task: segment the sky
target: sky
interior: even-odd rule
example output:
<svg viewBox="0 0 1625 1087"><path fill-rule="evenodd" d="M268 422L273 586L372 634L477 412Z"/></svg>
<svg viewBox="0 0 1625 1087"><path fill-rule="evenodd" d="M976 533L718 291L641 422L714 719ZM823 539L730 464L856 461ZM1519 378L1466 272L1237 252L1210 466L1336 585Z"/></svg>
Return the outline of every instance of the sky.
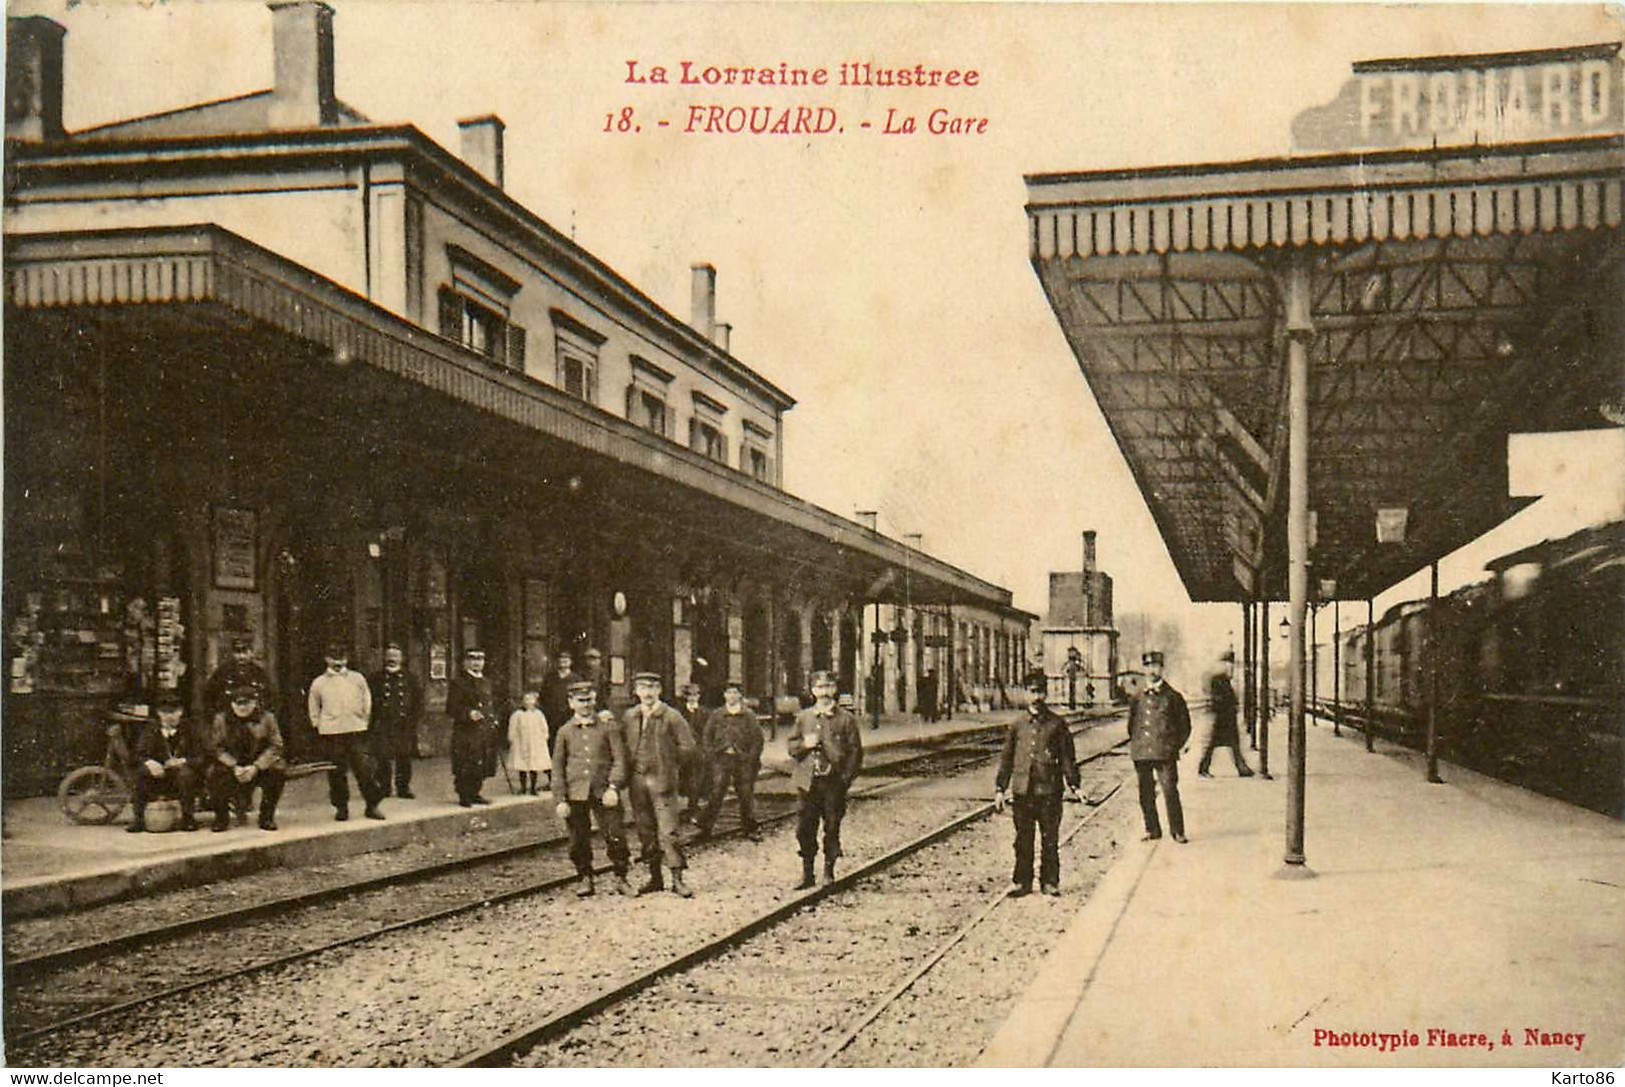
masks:
<svg viewBox="0 0 1625 1087"><path fill-rule="evenodd" d="M1333 99L1357 59L1437 53L1490 52L1619 40L1618 18L1599 7L1232 5L589 4L334 1L338 95L380 123L408 122L455 150L458 118L494 113L506 121L508 193L595 253L678 318L688 318L690 264L717 266L718 319L733 324L732 353L799 399L785 426L786 488L837 513L879 508L884 533L922 533L927 551L1014 590L1017 605L1043 612L1049 571L1078 569L1083 529L1099 531L1099 565L1114 577L1118 613L1145 611L1190 623L1196 643L1221 646L1240 615L1236 606L1192 607L1028 263L1024 173L1234 160L1288 154L1291 117ZM68 26L66 118L69 129L265 88L272 80L271 17L261 2L103 4L21 1L10 12L48 14ZM715 87L627 83L628 60L651 65L826 66L833 75L843 61L977 71L977 86L903 89ZM828 105L846 130L822 136L718 135L683 131L692 105ZM980 135L883 134L887 110L924 122L936 107L988 122ZM624 107L642 131L615 131Z"/></svg>

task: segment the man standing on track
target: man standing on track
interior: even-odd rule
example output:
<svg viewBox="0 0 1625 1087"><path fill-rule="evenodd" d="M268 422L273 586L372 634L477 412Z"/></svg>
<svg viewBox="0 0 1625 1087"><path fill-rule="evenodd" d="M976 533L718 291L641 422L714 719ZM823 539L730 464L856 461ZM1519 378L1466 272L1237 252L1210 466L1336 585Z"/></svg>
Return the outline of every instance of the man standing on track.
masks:
<svg viewBox="0 0 1625 1087"><path fill-rule="evenodd" d="M1178 786L1178 757L1188 742L1191 731L1189 713L1183 697L1163 680L1164 654L1158 650L1142 654L1142 663L1147 672L1148 686L1131 703L1128 726L1131 756L1137 773L1139 796L1146 833L1142 841L1160 840L1161 829L1156 806L1156 790L1159 784L1164 794L1170 830L1175 842L1187 843Z"/></svg>
<svg viewBox="0 0 1625 1087"><path fill-rule="evenodd" d="M1058 897L1060 874L1059 841L1063 788L1076 800L1080 777L1072 737L1064 721L1044 704L1048 678L1041 670L1028 673L1025 683L1030 698L1027 712L1009 727L996 775L995 810L1002 811L1007 800L1012 804L1015 826L1015 865L1011 898L1031 894L1034 862L1033 835L1036 826L1041 836L1040 884L1043 894Z"/></svg>
<svg viewBox="0 0 1625 1087"><path fill-rule="evenodd" d="M570 857L582 879L577 896L586 897L594 894L591 831L594 817L604 837L608 856L615 875L615 892L626 896L632 893L627 877L629 857L619 796L627 790L627 762L622 734L607 712L601 714L595 709L596 687L591 680L581 679L571 683L567 691L573 715L558 731L553 750L553 792L570 837Z"/></svg>
<svg viewBox="0 0 1625 1087"><path fill-rule="evenodd" d="M863 756L861 732L853 715L835 704L837 682L829 671L815 671L810 679L816 704L798 714L788 740L788 753L795 762L791 780L799 792L797 838L804 871L796 890L814 887L814 868L817 855L819 824L823 824L826 883L834 880L836 860L841 856L840 833L849 787L862 766Z"/></svg>
<svg viewBox="0 0 1625 1087"><path fill-rule="evenodd" d="M761 841L754 813L754 790L764 744L761 729L755 714L744 704L742 683L733 679L724 686L724 706L709 715L702 743L710 762L711 784L707 804L700 818L700 833L703 838L711 833L730 784L734 787L738 800L742 831L751 841Z"/></svg>
<svg viewBox="0 0 1625 1087"><path fill-rule="evenodd" d="M660 700L662 680L655 672L640 672L633 676L633 687L639 703L627 709L622 723L629 766L628 781L632 809L639 835L642 859L649 865L650 880L639 889L639 895L665 890L661 861L671 870L671 890L680 897L691 898L693 893L682 880L686 862L677 837L679 814L677 791L681 766L696 756L696 744L686 721L678 711Z"/></svg>

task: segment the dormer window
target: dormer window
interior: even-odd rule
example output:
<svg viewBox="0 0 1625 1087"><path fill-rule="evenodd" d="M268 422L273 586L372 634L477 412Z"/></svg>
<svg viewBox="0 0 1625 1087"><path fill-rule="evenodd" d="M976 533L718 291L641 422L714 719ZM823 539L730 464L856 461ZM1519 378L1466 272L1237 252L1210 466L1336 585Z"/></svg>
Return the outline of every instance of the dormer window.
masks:
<svg viewBox="0 0 1625 1087"><path fill-rule="evenodd" d="M627 389L626 418L637 426L663 437L671 437L673 421L669 403L670 387L674 374L639 356L633 354L630 359L633 380Z"/></svg>
<svg viewBox="0 0 1625 1087"><path fill-rule="evenodd" d="M516 280L457 246L447 246L452 272L452 283L441 287L439 294L439 334L474 351L499 366L524 371L526 348L526 330L510 320L512 304L521 284Z"/></svg>
<svg viewBox="0 0 1625 1087"><path fill-rule="evenodd" d="M549 311L554 325L556 366L555 380L558 387L570 395L595 405L598 403L598 373L599 351L607 337L560 309L555 308Z"/></svg>
<svg viewBox="0 0 1625 1087"><path fill-rule="evenodd" d="M696 390L692 395L694 410L690 419L689 438L689 447L696 452L725 465L730 464L727 438L723 432L724 420L727 406Z"/></svg>

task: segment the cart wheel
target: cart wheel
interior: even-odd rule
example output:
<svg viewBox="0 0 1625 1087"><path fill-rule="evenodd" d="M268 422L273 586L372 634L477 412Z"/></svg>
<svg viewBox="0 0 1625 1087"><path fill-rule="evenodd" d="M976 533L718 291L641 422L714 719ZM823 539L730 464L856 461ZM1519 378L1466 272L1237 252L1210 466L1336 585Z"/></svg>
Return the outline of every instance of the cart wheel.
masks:
<svg viewBox="0 0 1625 1087"><path fill-rule="evenodd" d="M117 774L103 766L84 766L69 773L60 784L58 791L59 803L65 815L74 823L94 825L110 823L121 813L129 799L129 789Z"/></svg>

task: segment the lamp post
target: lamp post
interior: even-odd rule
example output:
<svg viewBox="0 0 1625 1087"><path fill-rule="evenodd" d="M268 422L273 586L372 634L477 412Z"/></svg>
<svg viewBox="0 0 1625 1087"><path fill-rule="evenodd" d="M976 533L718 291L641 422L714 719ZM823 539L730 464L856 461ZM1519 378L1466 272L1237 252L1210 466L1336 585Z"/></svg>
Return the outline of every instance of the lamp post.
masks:
<svg viewBox="0 0 1625 1087"><path fill-rule="evenodd" d="M868 682L868 697L871 722L871 730L879 730L880 704L884 696L884 679L883 648L886 638L881 625L881 605L878 592L874 604L874 629L871 635L872 659ZM855 515L863 520L871 532L878 532L878 510L858 510Z"/></svg>

